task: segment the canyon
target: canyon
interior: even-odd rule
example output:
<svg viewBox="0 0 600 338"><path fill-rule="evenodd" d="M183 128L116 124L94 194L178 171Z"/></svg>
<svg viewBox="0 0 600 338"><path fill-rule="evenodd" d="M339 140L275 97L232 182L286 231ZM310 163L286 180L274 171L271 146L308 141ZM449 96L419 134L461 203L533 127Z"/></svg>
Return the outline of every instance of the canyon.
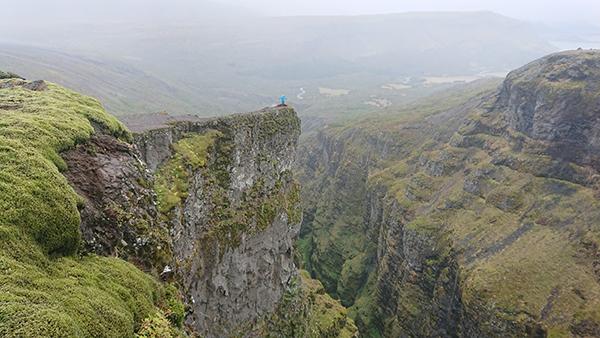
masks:
<svg viewBox="0 0 600 338"><path fill-rule="evenodd" d="M599 198L600 142L600 51L579 50L551 54L511 72L503 81L481 80L453 88L398 109L337 123L301 122L292 106L268 107L255 112L210 118L151 115L125 119L130 129L106 112L98 101L43 80L31 81L0 71L0 272L0 335L8 337L34 336L173 337L561 337L600 336L600 205Z"/></svg>

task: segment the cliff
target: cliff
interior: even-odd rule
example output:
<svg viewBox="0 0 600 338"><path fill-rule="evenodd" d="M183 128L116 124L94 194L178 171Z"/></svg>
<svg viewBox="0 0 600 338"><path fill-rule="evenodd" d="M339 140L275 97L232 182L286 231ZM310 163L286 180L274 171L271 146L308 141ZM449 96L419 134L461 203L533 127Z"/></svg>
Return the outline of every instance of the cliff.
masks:
<svg viewBox="0 0 600 338"><path fill-rule="evenodd" d="M262 316L273 311L296 272L292 246L300 225L299 188L292 178L291 167L295 157L295 149L300 130L299 121L292 109L268 109L260 112L194 123L176 123L171 127L149 131L135 138L143 158L156 175L156 190L158 194L158 208L171 225L175 272L180 278L190 309L186 323L207 336L225 336L245 330Z"/></svg>
<svg viewBox="0 0 600 338"><path fill-rule="evenodd" d="M358 332L341 305L323 292L318 283L299 274L294 262L294 246L301 220L298 183L293 179L292 170L301 123L292 108L268 108L257 112L210 119L169 119L168 123L154 123L155 128L132 134L118 121L106 113L97 101L44 81L27 81L11 73L0 72L0 163L3 168L0 183L0 204L4 211L0 217L0 267L3 272L0 289L0 335L8 337L64 336L69 337L176 337L191 336L219 337L245 335L266 336L274 335L352 337Z"/></svg>
<svg viewBox="0 0 600 338"><path fill-rule="evenodd" d="M493 336L600 336L598 254L599 226L597 180L597 120L600 113L600 89L598 85L600 53L593 51L571 51L548 56L510 73L501 87L455 93L453 103L423 102L399 113L327 129L305 140L300 148L299 165L306 211L299 244L305 267L324 284L329 293L339 296L365 336L411 337L442 336L488 337Z"/></svg>

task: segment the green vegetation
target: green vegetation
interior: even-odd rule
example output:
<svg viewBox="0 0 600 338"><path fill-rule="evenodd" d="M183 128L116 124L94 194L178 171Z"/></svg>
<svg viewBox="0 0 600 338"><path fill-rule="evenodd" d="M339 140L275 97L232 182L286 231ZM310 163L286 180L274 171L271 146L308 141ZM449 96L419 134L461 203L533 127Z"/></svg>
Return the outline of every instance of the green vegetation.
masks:
<svg viewBox="0 0 600 338"><path fill-rule="evenodd" d="M357 336L358 331L353 321L348 316L348 311L337 301L326 294L322 284L318 281L310 278L309 272L301 270L298 279L294 280L290 288L284 296L275 313L263 322L262 335L270 337L301 337L318 338L322 337L331 338L351 338Z"/></svg>
<svg viewBox="0 0 600 338"><path fill-rule="evenodd" d="M300 174L306 213L299 245L304 266L325 285L328 292L350 306L350 315L364 336L433 336L444 329L450 335L466 328L451 325L473 325L484 336L522 336L536 330L552 336L595 336L599 325L600 285L598 278L597 260L600 244L600 214L595 169L563 160L548 144L506 127L504 111L494 110L497 98L488 88L472 88L445 101L428 100L399 111L328 128L320 136L304 138L308 160ZM582 90L582 84L554 79L552 83L541 83L543 93L551 93L547 100L568 99L582 91L598 90L591 80ZM461 314L445 312L455 294ZM557 76L577 72L568 67L561 67ZM377 256L371 252L368 243L378 242ZM313 162L326 154L329 163ZM359 242L351 243L346 237L349 232ZM576 66L588 67L583 61Z"/></svg>
<svg viewBox="0 0 600 338"><path fill-rule="evenodd" d="M120 337L133 336L144 319L159 309L161 303L166 303L164 312L181 313L181 303L166 294L162 285L130 264L118 259L93 256L79 257L75 255L80 243L78 203L79 198L59 171L66 166L58 153L86 140L96 131L105 132L123 139L129 139L129 133L118 121L108 115L97 101L52 84L46 90L34 91L22 87L22 80L0 80L4 88L0 90L0 158L0 251L0 335L4 337Z"/></svg>
<svg viewBox="0 0 600 338"><path fill-rule="evenodd" d="M300 223L301 211L299 204L299 185L295 182L286 183L290 177L289 173L283 173L281 178L271 190L266 187L264 181L260 179L245 193L239 206L231 206L224 197L225 192L218 186L213 187L212 195L217 197L217 204L212 211L211 226L205 237L205 241L218 243L221 255L229 248L236 248L240 243L242 236L250 236L264 230L273 224L276 218L284 214L288 219L289 224Z"/></svg>
<svg viewBox="0 0 600 338"><path fill-rule="evenodd" d="M94 131L92 123L96 124L117 137L128 138L129 134L119 122L105 113L98 101L75 93L49 83L49 89L45 91L32 91L19 86L0 90L0 102L13 105L14 109L3 110L0 125L0 162L3 168L0 174L0 207L3 211L0 215L0 224L17 227L35 239L46 252L54 254L71 254L77 249L79 242L79 215L77 209L77 196L59 171L65 165L58 153L88 139ZM3 80L3 83L14 82L22 80Z"/></svg>
<svg viewBox="0 0 600 338"><path fill-rule="evenodd" d="M158 204L159 210L163 213L167 213L187 198L188 194L189 181L193 172L206 165L209 148L213 145L214 139L220 137L221 133L212 129L200 135L198 134L189 134L173 145L174 153L172 157L157 171L155 179L155 187L158 197Z"/></svg>
<svg viewBox="0 0 600 338"><path fill-rule="evenodd" d="M22 78L18 75L13 73L0 70L0 79L5 79L18 78Z"/></svg>
<svg viewBox="0 0 600 338"><path fill-rule="evenodd" d="M49 259L25 239L21 239L19 246L30 245L28 249L35 251L25 253L31 261L35 255L38 260L30 262L22 262L6 255L0 256L0 269L2 273L0 277L0 335L4 337L121 337L132 336L139 326L143 319L151 315L162 301L162 287L156 281L128 263L118 259L92 256L80 258L75 257L71 258Z"/></svg>

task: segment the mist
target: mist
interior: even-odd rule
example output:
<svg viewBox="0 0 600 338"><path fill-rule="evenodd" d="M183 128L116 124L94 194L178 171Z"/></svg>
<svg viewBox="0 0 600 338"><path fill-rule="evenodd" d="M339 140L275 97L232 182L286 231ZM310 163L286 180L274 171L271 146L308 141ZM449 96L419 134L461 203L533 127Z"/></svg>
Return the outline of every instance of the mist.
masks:
<svg viewBox="0 0 600 338"><path fill-rule="evenodd" d="M342 0L320 1L316 0L296 1L254 0L215 0L221 3L240 5L268 15L357 15L391 13L414 11L492 11L505 15L529 21L552 22L578 22L595 23L600 20L600 4L596 1L590 0L554 1L532 0L528 1L503 0L461 0L455 1L433 0L414 0L404 1L384 0L368 1L352 0L346 1Z"/></svg>
<svg viewBox="0 0 600 338"><path fill-rule="evenodd" d="M0 0L4 15L0 27L0 68L12 70L28 78L42 78L61 83L99 98L111 112L120 115L163 110L171 113L209 115L254 109L272 102L273 98L286 93L305 115L359 115L402 104L458 82L468 82L491 76L504 76L508 71L553 51L569 49L600 47L599 5L590 0L576 0L568 2L520 1L429 0L423 1L331 1L217 0L203 1L181 0L116 0L94 1L63 0L49 1L34 0L10 1ZM384 89L411 87L405 91Z"/></svg>
<svg viewBox="0 0 600 338"><path fill-rule="evenodd" d="M519 1L515 0L461 0L455 1L433 0L411 0L407 1L379 0L365 2L360 0L332 0L328 1L310 0L299 1L255 0L203 0L199 1L187 0L168 1L164 0L124 0L88 1L66 0L47 1L41 0L25 0L19 1L1 0L4 23L8 22L34 24L42 22L81 22L90 23L124 21L155 20L187 21L221 19L248 16L265 16L362 15L425 11L431 12L444 11L491 11L507 16L531 22L583 24L597 24L600 20L600 3L593 0L550 1L538 0Z"/></svg>

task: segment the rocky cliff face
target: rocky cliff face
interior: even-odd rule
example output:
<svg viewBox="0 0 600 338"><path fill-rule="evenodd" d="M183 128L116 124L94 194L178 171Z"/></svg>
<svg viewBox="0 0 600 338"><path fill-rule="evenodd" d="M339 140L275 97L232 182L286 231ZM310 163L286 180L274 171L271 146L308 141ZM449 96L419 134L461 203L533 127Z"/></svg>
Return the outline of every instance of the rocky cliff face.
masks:
<svg viewBox="0 0 600 338"><path fill-rule="evenodd" d="M548 150L554 157L584 165L592 166L598 170L599 136L598 114L600 110L600 104L597 97L600 90L600 62L595 52L574 51L552 55L541 59L511 73L505 81L498 98L496 109L505 111L505 115L510 128L523 133L533 139L548 142Z"/></svg>
<svg viewBox="0 0 600 338"><path fill-rule="evenodd" d="M153 178L140 158L134 146L105 134L93 135L90 140L64 152L62 156L68 166L64 175L82 199L80 206L81 223L80 227L85 251L107 256L118 256L156 274L161 272L165 265L169 264L171 253L171 242L167 225L164 221L159 219L156 204L156 197L152 187Z"/></svg>
<svg viewBox="0 0 600 338"><path fill-rule="evenodd" d="M598 248L600 216L597 211L596 125L599 114L600 92L597 79L600 53L591 51L577 51L551 55L511 73L500 88L473 96L469 93L462 102L432 110L429 101L403 114L329 129L305 141L300 150L300 179L306 190L306 210L300 243L304 264L314 277L322 280L328 292L340 297L365 336L428 336L597 336L600 320L595 311L599 305Z"/></svg>
<svg viewBox="0 0 600 338"><path fill-rule="evenodd" d="M174 269L181 280L190 310L186 323L204 335L217 337L231 335L237 332L244 332L263 316L273 312L292 279L297 274L293 259L293 246L300 224L299 189L291 174L299 131L299 120L292 109L269 109L256 113L193 123L177 123L170 127L146 132L136 139L144 160L156 174L159 194L159 208L170 224L173 241ZM194 151L203 158L191 159L188 150ZM181 175L179 182L170 178Z"/></svg>
<svg viewBox="0 0 600 338"><path fill-rule="evenodd" d="M291 174L300 127L295 112L287 107L228 117L191 122L183 121L138 134L131 145L106 135L100 135L62 154L69 168L65 175L84 201L81 210L81 227L86 250L105 255L118 255L167 279L177 281L189 309L185 323L195 331L205 336L214 337L228 336L248 330L265 316L273 312L297 272L293 259L293 244L300 226L299 189Z"/></svg>

